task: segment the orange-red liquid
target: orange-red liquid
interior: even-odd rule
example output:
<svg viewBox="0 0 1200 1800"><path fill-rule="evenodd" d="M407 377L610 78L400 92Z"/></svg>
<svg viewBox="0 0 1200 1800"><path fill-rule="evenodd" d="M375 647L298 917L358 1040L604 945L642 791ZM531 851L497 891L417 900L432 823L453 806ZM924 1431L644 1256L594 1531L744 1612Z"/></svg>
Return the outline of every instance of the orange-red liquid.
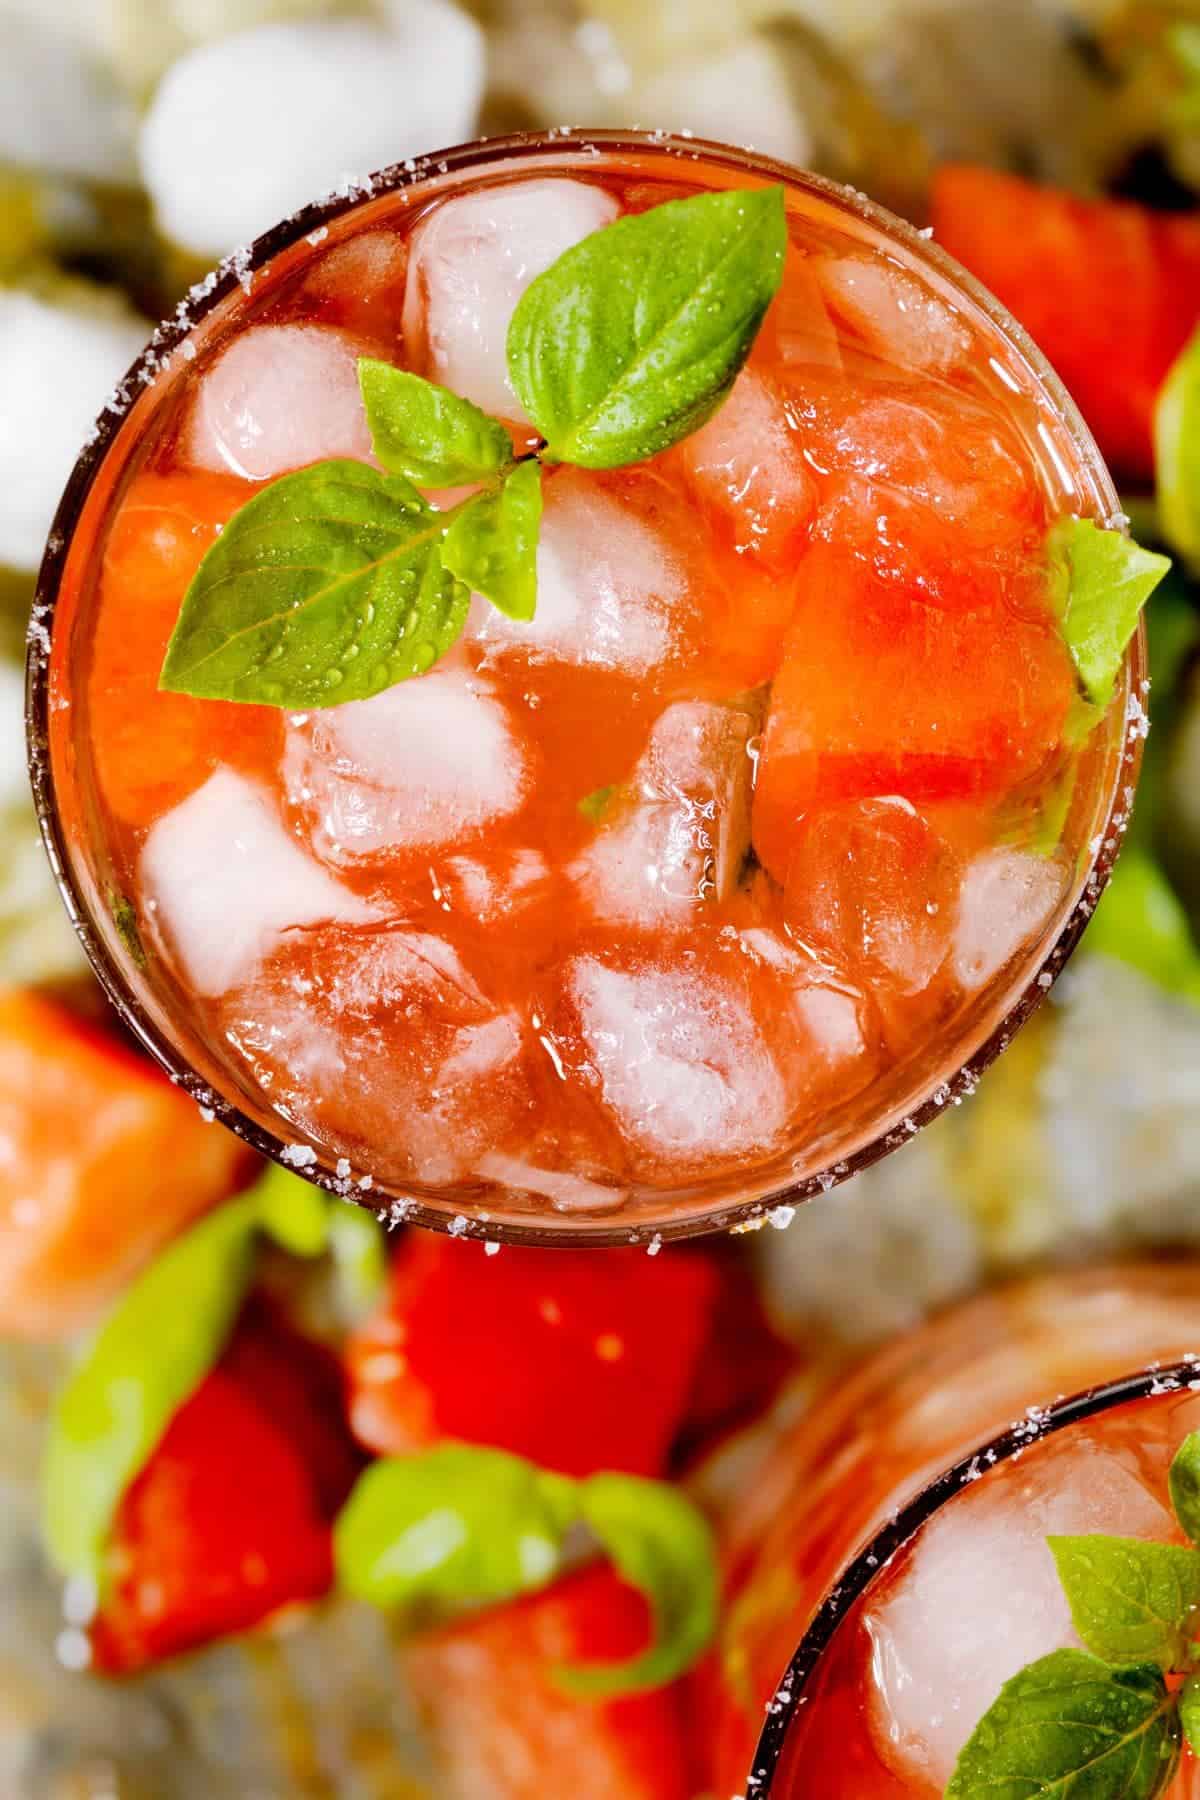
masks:
<svg viewBox="0 0 1200 1800"><path fill-rule="evenodd" d="M371 205L225 309L136 438L127 427L111 504L72 562L78 612L65 691L110 885L132 902L165 1011L186 1016L223 1089L293 1135L389 1185L486 1199L490 1187L524 1192L527 1207L605 1214L665 1191L755 1194L817 1170L903 1115L980 1040L1071 906L1113 781L1113 733L1102 725L1079 750L1068 739L1076 682L1055 618L1044 540L1058 515L1096 510L1098 490L1019 355L978 308L823 204L793 194L785 282L728 405L701 434L641 467L607 474L547 471L542 588L579 597L584 625L611 605L616 649L530 650L478 602L464 639L428 679L478 683L501 719L509 801L486 817L414 840L404 816L397 830L346 836L378 798L324 714L305 717L159 692L157 674L185 589L208 545L257 484L197 463L214 369L240 336L260 326L342 332L345 354L364 352L436 374L419 234L455 194L420 208L399 195ZM228 982L198 980L146 852L158 826L223 770L249 783L288 837L340 884L342 917L283 922ZM655 182L611 162L569 172L627 212L695 191L703 170ZM709 765L652 769L656 727L672 705ZM295 463L322 453L297 424ZM294 392L298 421L310 402L301 369ZM658 809L642 834L648 780Z"/></svg>

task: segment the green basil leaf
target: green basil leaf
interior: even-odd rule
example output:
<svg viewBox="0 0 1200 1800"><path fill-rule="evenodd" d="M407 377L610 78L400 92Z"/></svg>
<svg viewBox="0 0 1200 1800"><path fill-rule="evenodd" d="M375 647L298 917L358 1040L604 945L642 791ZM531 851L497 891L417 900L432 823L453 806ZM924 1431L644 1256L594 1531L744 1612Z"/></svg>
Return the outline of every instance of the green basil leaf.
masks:
<svg viewBox="0 0 1200 1800"><path fill-rule="evenodd" d="M1062 604L1062 631L1086 695L1096 705L1107 705L1126 649L1136 629L1141 609L1170 566L1169 558L1144 549L1119 532L1103 529L1091 520L1072 517L1061 520L1050 534L1051 557L1066 592Z"/></svg>
<svg viewBox="0 0 1200 1800"><path fill-rule="evenodd" d="M944 1800L1093 1800L1156 1800L1171 1784L1179 1762L1180 1732L1177 1707L1160 1671L1149 1665L1114 1670L1084 1651L1059 1650L1031 1664L1009 1680L964 1747Z"/></svg>
<svg viewBox="0 0 1200 1800"><path fill-rule="evenodd" d="M345 1308L355 1319L369 1312L378 1299L385 1283L387 1270L386 1235L377 1218L362 1206L349 1201L331 1204L328 1216L329 1243Z"/></svg>
<svg viewBox="0 0 1200 1800"><path fill-rule="evenodd" d="M471 590L481 594L512 619L523 621L533 619L536 601L536 555L542 507L541 470L535 459L521 462L496 490L478 494L455 510L445 536L442 552L444 566Z"/></svg>
<svg viewBox="0 0 1200 1800"><path fill-rule="evenodd" d="M89 1576L99 1588L108 1533L123 1492L154 1449L175 1412L203 1380L220 1355L252 1278L258 1206L252 1193L219 1208L174 1241L126 1291L84 1353L53 1407L43 1470L43 1535L51 1559L63 1574Z"/></svg>
<svg viewBox="0 0 1200 1800"><path fill-rule="evenodd" d="M1179 1694L1179 1705L1180 1721L1184 1738L1193 1751L1200 1755L1200 1676L1192 1675L1185 1683Z"/></svg>
<svg viewBox="0 0 1200 1800"><path fill-rule="evenodd" d="M252 1191L258 1207L258 1223L261 1230L280 1247L297 1257L310 1258L320 1256L330 1245L330 1203L323 1190L276 1164L270 1164Z"/></svg>
<svg viewBox="0 0 1200 1800"><path fill-rule="evenodd" d="M1186 1667L1194 1614L1200 1602L1200 1552L1186 1547L1106 1535L1052 1536L1048 1540L1079 1636L1091 1651L1111 1664L1154 1663L1168 1673Z"/></svg>
<svg viewBox="0 0 1200 1800"><path fill-rule="evenodd" d="M450 487L486 478L506 468L513 460L513 445L505 428L469 401L440 386L381 361L361 357L358 363L358 375L375 455L384 468L423 486Z"/></svg>
<svg viewBox="0 0 1200 1800"><path fill-rule="evenodd" d="M364 699L429 668L462 633L470 594L441 564L440 548L449 515L431 510L408 480L352 461L334 460L283 477L259 493L231 519L207 554L188 589L160 676L160 687L197 696L305 709Z"/></svg>
<svg viewBox="0 0 1200 1800"><path fill-rule="evenodd" d="M603 821L618 791L618 785L614 783L595 789L577 802L577 811L591 822L598 824Z"/></svg>
<svg viewBox="0 0 1200 1800"><path fill-rule="evenodd" d="M591 1697L611 1696L663 1686L687 1671L707 1648L715 1633L719 1592L714 1536L703 1514L677 1487L628 1475L605 1472L587 1479L580 1488L581 1518L609 1554L622 1578L646 1595L655 1622L655 1641L642 1655L620 1663L579 1665L557 1671L560 1681L573 1692Z"/></svg>
<svg viewBox="0 0 1200 1800"><path fill-rule="evenodd" d="M1193 1542L1200 1543L1200 1432L1192 1432L1185 1439L1173 1459L1169 1473L1169 1493L1178 1522Z"/></svg>
<svg viewBox="0 0 1200 1800"><path fill-rule="evenodd" d="M1127 843L1093 915L1085 941L1088 952L1105 954L1134 968L1172 995L1200 1004L1200 957L1185 909L1158 863L1143 849Z"/></svg>
<svg viewBox="0 0 1200 1800"><path fill-rule="evenodd" d="M782 275L787 236L783 189L771 188L710 194L664 204L609 225L572 247L530 285L514 310L506 343L510 377L521 402L547 442L545 458L598 470L642 461L696 430L718 408L745 360Z"/></svg>
<svg viewBox="0 0 1200 1800"><path fill-rule="evenodd" d="M1166 541L1193 568L1200 568L1200 331L1196 332L1176 359L1156 399L1154 411L1154 436L1158 517Z"/></svg>
<svg viewBox="0 0 1200 1800"><path fill-rule="evenodd" d="M416 1456L378 1461L363 1472L334 1526L334 1556L339 1584L351 1595L398 1614L406 1625L417 1628L466 1610L501 1603L545 1585L561 1571L563 1539L578 1513L577 1483L499 1450L449 1443Z"/></svg>

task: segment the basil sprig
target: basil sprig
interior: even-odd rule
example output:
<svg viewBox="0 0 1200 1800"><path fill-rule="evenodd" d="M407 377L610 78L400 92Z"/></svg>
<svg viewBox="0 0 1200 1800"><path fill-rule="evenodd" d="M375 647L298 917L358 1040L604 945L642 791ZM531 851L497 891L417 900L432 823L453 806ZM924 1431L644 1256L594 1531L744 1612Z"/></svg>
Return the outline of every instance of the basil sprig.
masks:
<svg viewBox="0 0 1200 1800"><path fill-rule="evenodd" d="M449 390L373 358L360 359L359 379L378 468L346 461L323 461L273 482L234 515L205 557L187 591L160 675L160 687L190 695L307 710L366 698L429 669L460 637L473 591L518 621L534 617L542 460L600 469L642 461L699 428L722 403L747 356L782 276L786 236L783 189L773 187L677 200L610 225L572 248L529 286L514 312L506 347L510 376L542 441L537 451L517 458L507 427ZM478 485L479 490L444 510L432 507L414 484L437 488Z"/></svg>
<svg viewBox="0 0 1200 1800"><path fill-rule="evenodd" d="M945 1800L1035 1800L1038 1795L1074 1800L1156 1800L1174 1780L1183 1741L1200 1752L1200 1693L1195 1673L1200 1618L1200 1472L1200 1433L1191 1433L1174 1458L1168 1479L1172 1503L1192 1546L1179 1546L1098 1534L1048 1539L1076 1629L1087 1650L1059 1650L1030 1664L1006 1683L962 1750ZM1183 1687L1168 1685L1167 1676L1186 1676Z"/></svg>
<svg viewBox="0 0 1200 1800"><path fill-rule="evenodd" d="M450 1442L414 1456L377 1461L362 1474L334 1526L335 1569L342 1590L391 1613L409 1630L438 1623L542 1589L591 1552L607 1551L621 1576L646 1596L654 1621L654 1640L648 1649L627 1661L562 1667L556 1674L564 1689L596 1699L641 1691L668 1684L694 1664L713 1637L719 1600L714 1535L703 1515L677 1486L614 1472L575 1481L500 1450Z"/></svg>
<svg viewBox="0 0 1200 1800"><path fill-rule="evenodd" d="M346 1235L335 1214L350 1208L276 1165L271 1165L252 1189L212 1211L180 1236L127 1288L82 1354L53 1406L42 1472L42 1533L49 1557L63 1575L85 1577L101 1590L108 1537L122 1495L156 1448L172 1418L218 1362L255 1275L257 1241L264 1238L301 1257L350 1251L354 1261L346 1277L359 1299L366 1299L366 1279L381 1265L380 1228L368 1215ZM374 1234L374 1251L365 1249L364 1236Z"/></svg>
<svg viewBox="0 0 1200 1800"><path fill-rule="evenodd" d="M1060 592L1061 628L1087 701L1098 708L1107 706L1127 648L1136 628L1143 607L1170 567L1170 558L1142 547L1119 531L1103 528L1091 520L1072 516L1060 520L1050 533L1050 555Z"/></svg>

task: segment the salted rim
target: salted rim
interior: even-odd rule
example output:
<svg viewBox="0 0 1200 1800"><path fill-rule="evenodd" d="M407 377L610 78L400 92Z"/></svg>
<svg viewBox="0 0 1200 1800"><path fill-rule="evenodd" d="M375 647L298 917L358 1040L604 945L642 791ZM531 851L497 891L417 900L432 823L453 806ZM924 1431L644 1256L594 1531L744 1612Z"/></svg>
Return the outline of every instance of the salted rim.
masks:
<svg viewBox="0 0 1200 1800"><path fill-rule="evenodd" d="M826 1594L766 1708L766 1717L745 1787L744 1800L769 1800L791 1728L806 1702L805 1690L845 1619L898 1552L908 1545L944 1504L999 1465L1056 1432L1120 1404L1183 1391L1200 1379L1200 1355L1194 1354L1092 1387L1043 1407L1032 1406L1022 1418L947 1469L898 1510L854 1558Z"/></svg>
<svg viewBox="0 0 1200 1800"><path fill-rule="evenodd" d="M880 1159L965 1096L1045 997L1074 948L1111 874L1128 808L1122 794L1137 784L1143 735L1136 719L1127 733L1109 808L1079 899L1057 937L1004 1017L954 1073L848 1157L752 1200L721 1201L673 1220L666 1191L662 1211L622 1223L618 1213L599 1219L545 1212L497 1219L444 1204L393 1190L343 1173L322 1148L298 1135L291 1142L256 1122L215 1090L150 1019L92 923L91 909L73 873L70 851L60 827L48 745L50 645L57 599L75 524L130 408L207 315L277 256L366 201L492 163L535 156L580 157L594 168L602 156L654 153L775 178L837 206L896 242L966 294L1020 354L1044 390L1111 517L1119 517L1117 493L1091 434L1057 375L1026 333L985 288L926 236L856 190L773 159L686 134L616 130L579 131L566 128L475 140L348 181L230 255L191 289L170 320L162 321L99 415L59 501L38 575L28 639L25 712L29 771L40 832L61 897L93 970L123 1023L176 1084L256 1151L320 1186L354 1200L396 1223L410 1222L456 1236L535 1246L648 1246L735 1229L750 1229L831 1188ZM1143 621L1125 657L1131 699L1144 698L1146 647Z"/></svg>

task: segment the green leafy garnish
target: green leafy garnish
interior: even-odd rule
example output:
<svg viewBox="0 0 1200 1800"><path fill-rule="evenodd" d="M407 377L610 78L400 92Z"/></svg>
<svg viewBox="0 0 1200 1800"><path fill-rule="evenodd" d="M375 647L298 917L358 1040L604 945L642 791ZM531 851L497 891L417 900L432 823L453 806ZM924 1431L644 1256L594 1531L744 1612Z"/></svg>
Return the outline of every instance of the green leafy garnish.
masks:
<svg viewBox="0 0 1200 1800"><path fill-rule="evenodd" d="M441 545L449 515L433 510L404 476L380 474L365 464L335 459L278 479L235 514L206 555L188 590L163 666L159 686L195 696L303 708L368 698L397 682L427 670L462 632L470 592L442 566Z"/></svg>
<svg viewBox="0 0 1200 1800"><path fill-rule="evenodd" d="M1200 956L1186 911L1157 861L1139 845L1126 845L1095 910L1085 941L1089 952L1105 954L1134 968L1170 994L1200 1004Z"/></svg>
<svg viewBox="0 0 1200 1800"><path fill-rule="evenodd" d="M1200 570L1200 331L1196 332L1176 359L1156 399L1154 413L1154 438L1157 506L1160 525L1167 542L1193 570Z"/></svg>
<svg viewBox="0 0 1200 1800"><path fill-rule="evenodd" d="M557 1676L570 1691L596 1697L638 1691L669 1683L693 1664L712 1639L717 1611L717 1566L713 1537L707 1522L681 1491L667 1484L613 1472L575 1481L498 1450L452 1442L412 1457L379 1461L364 1472L334 1526L334 1553L338 1582L348 1593L395 1614L409 1628L426 1625L546 1587L591 1548L609 1552L622 1578L646 1595L655 1623L655 1640L644 1653L626 1662L566 1667Z"/></svg>
<svg viewBox="0 0 1200 1800"><path fill-rule="evenodd" d="M1170 566L1169 558L1145 549L1117 531L1103 529L1091 520L1073 517L1060 520L1050 535L1051 558L1063 581L1062 631L1087 699L1098 706L1107 706L1126 650L1137 627L1141 609Z"/></svg>
<svg viewBox="0 0 1200 1800"><path fill-rule="evenodd" d="M599 823L606 815L618 790L617 784L608 784L592 791L577 802L577 809L585 818L594 823Z"/></svg>
<svg viewBox="0 0 1200 1800"><path fill-rule="evenodd" d="M63 1574L87 1576L99 1587L106 1539L123 1492L153 1451L172 1417L217 1362L251 1281L257 1210L252 1196L222 1206L179 1238L128 1288L87 1349L53 1407L43 1470L43 1535L51 1560Z"/></svg>
<svg viewBox="0 0 1200 1800"><path fill-rule="evenodd" d="M1169 1473L1168 1483L1170 1499L1179 1524L1194 1544L1200 1544L1200 1433L1193 1432L1186 1438L1173 1459Z"/></svg>
<svg viewBox="0 0 1200 1800"><path fill-rule="evenodd" d="M1008 1682L963 1749L944 1800L1032 1800L1036 1796L1066 1800L1154 1800L1171 1784L1179 1761L1180 1731L1177 1705L1159 1670L1150 1664L1115 1670L1087 1653L1068 1649L1055 1652L1026 1667Z"/></svg>
<svg viewBox="0 0 1200 1800"><path fill-rule="evenodd" d="M452 487L483 480L506 469L513 461L513 444L504 426L467 400L438 385L382 361L362 357L358 364L358 376L375 455L385 469L423 486Z"/></svg>
<svg viewBox="0 0 1200 1800"><path fill-rule="evenodd" d="M149 962L141 936L135 907L128 897L114 887L110 887L107 892L108 909L118 936L131 960L139 970L144 970Z"/></svg>
<svg viewBox="0 0 1200 1800"><path fill-rule="evenodd" d="M542 506L541 473L535 460L519 463L497 488L474 497L459 508L446 532L442 553L445 566L471 590L481 594L506 615L521 622L533 619L536 602L536 555Z"/></svg>
<svg viewBox="0 0 1200 1800"><path fill-rule="evenodd" d="M128 1287L84 1351L52 1409L42 1477L43 1537L52 1562L63 1574L86 1576L100 1589L104 1573L104 1553L114 1516L124 1491L146 1463L170 1421L219 1361L253 1279L259 1233L297 1256L314 1257L337 1247L347 1228L337 1215L354 1212L364 1222L356 1228L358 1262L366 1262L362 1233L373 1232L376 1258L383 1258L377 1221L273 1164L253 1188L204 1217L180 1236Z"/></svg>
<svg viewBox="0 0 1200 1800"><path fill-rule="evenodd" d="M530 285L514 310L508 334L508 370L518 397L546 441L546 459L600 470L645 460L699 428L719 406L743 364L782 276L787 237L783 189L717 193L674 202L619 220L572 247Z"/></svg>
<svg viewBox="0 0 1200 1800"><path fill-rule="evenodd" d="M644 1653L624 1663L569 1667L559 1677L572 1691L594 1698L664 1686L698 1659L714 1635L718 1605L717 1566L711 1531L705 1519L677 1487L621 1474L598 1474L582 1484L580 1513L585 1524L606 1548L622 1578L649 1598L655 1625L655 1641Z"/></svg>
<svg viewBox="0 0 1200 1800"><path fill-rule="evenodd" d="M1049 1538L1049 1542L1077 1632L1089 1649L1109 1664L1153 1663L1167 1672L1186 1664L1193 1615L1200 1600L1200 1558L1193 1550L1172 1545L1101 1535Z"/></svg>
<svg viewBox="0 0 1200 1800"><path fill-rule="evenodd" d="M782 188L697 196L619 221L577 244L531 284L514 312L508 339L509 375L545 442L518 460L507 427L451 391L374 358L359 359L359 380L376 459L388 473L351 461L322 461L270 484L230 519L188 588L159 679L162 688L201 697L308 710L367 698L431 668L463 630L472 590L519 622L534 617L543 460L603 469L642 460L701 426L722 403L746 357L782 275L786 230ZM413 483L438 488L475 484L481 490L446 510L432 509Z"/></svg>
<svg viewBox="0 0 1200 1800"><path fill-rule="evenodd" d="M1195 1746L1200 1728L1200 1699L1193 1674L1200 1598L1200 1549L1099 1535L1048 1539L1077 1631L1090 1651L1059 1650L1027 1666L1007 1682L966 1743L946 1792L946 1800L1027 1800L1056 1795L1062 1800L1155 1800L1174 1780L1183 1735ZM1200 1528L1200 1432L1187 1437L1171 1464L1168 1486L1177 1517L1194 1541ZM1168 1685L1170 1675L1189 1677L1181 1688Z"/></svg>

